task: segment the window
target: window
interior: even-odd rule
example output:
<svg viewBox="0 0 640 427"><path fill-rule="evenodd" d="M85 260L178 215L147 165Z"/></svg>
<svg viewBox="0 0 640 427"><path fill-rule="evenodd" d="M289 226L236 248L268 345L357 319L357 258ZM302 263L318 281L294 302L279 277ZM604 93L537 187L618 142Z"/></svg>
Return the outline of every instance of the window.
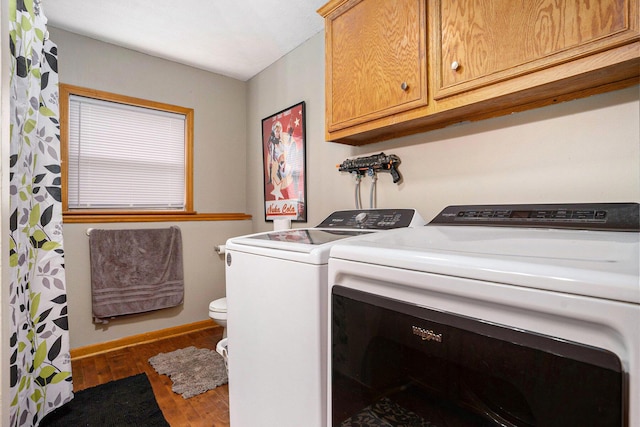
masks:
<svg viewBox="0 0 640 427"><path fill-rule="evenodd" d="M63 210L65 214L94 215L136 215L174 213L193 214L192 189L192 160L193 110L109 93L60 84L63 194Z"/></svg>

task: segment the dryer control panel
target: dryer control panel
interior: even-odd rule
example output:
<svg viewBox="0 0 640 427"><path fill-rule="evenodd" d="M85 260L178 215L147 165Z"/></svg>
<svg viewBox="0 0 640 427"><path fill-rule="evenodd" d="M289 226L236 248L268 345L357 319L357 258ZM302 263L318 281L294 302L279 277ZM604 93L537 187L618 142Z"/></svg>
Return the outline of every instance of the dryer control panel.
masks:
<svg viewBox="0 0 640 427"><path fill-rule="evenodd" d="M476 225L522 227L563 228L611 231L640 231L640 205L636 203L582 203L578 204L544 204L522 205L485 205L449 206L430 222L430 225Z"/></svg>
<svg viewBox="0 0 640 427"><path fill-rule="evenodd" d="M364 209L360 210L347 210L334 212L317 226L317 228L339 228L380 230L421 226L425 224L425 222L415 209Z"/></svg>

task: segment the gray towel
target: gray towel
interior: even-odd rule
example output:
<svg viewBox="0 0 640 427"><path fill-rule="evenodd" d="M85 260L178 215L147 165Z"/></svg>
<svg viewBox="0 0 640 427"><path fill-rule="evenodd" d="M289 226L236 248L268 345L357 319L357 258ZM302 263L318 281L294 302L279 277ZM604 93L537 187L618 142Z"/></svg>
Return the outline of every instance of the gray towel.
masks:
<svg viewBox="0 0 640 427"><path fill-rule="evenodd" d="M183 302L184 288L181 231L177 226L163 229L108 230L93 229L89 236L92 295L92 305L94 321L106 323L107 319L116 316L143 312L176 306Z"/></svg>

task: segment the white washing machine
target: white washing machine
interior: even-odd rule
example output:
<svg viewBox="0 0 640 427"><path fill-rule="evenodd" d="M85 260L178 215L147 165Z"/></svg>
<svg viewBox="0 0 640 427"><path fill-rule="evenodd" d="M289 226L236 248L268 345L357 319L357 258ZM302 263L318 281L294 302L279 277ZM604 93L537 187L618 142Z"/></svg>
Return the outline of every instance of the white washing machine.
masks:
<svg viewBox="0 0 640 427"><path fill-rule="evenodd" d="M226 244L226 284L228 315L228 349L230 422L233 427L326 427L326 347L327 297L327 265L331 246L340 241L395 228L423 226L425 222L414 209L367 209L335 212L315 228L296 229L261 233L229 239Z"/></svg>
<svg viewBox="0 0 640 427"><path fill-rule="evenodd" d="M349 425L394 425L402 418L406 425L543 426L640 426L640 219L638 203L622 204L588 204L449 206L428 225L414 230L396 230L333 246L329 263L329 336L328 425L335 427Z"/></svg>

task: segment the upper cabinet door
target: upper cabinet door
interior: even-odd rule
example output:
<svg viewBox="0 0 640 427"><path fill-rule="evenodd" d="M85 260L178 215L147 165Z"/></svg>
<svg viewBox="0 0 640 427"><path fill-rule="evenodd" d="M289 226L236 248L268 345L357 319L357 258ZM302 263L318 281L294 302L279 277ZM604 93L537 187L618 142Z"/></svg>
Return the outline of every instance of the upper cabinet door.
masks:
<svg viewBox="0 0 640 427"><path fill-rule="evenodd" d="M330 2L318 11L325 17L326 67L326 125L329 132L345 128L427 104L426 21L425 0L344 0Z"/></svg>
<svg viewBox="0 0 640 427"><path fill-rule="evenodd" d="M637 2L628 0L577 1L564 0L436 0L436 29L440 37L434 37L436 52L436 86L433 98L439 99L519 76L528 74L612 48L638 38L638 20Z"/></svg>

